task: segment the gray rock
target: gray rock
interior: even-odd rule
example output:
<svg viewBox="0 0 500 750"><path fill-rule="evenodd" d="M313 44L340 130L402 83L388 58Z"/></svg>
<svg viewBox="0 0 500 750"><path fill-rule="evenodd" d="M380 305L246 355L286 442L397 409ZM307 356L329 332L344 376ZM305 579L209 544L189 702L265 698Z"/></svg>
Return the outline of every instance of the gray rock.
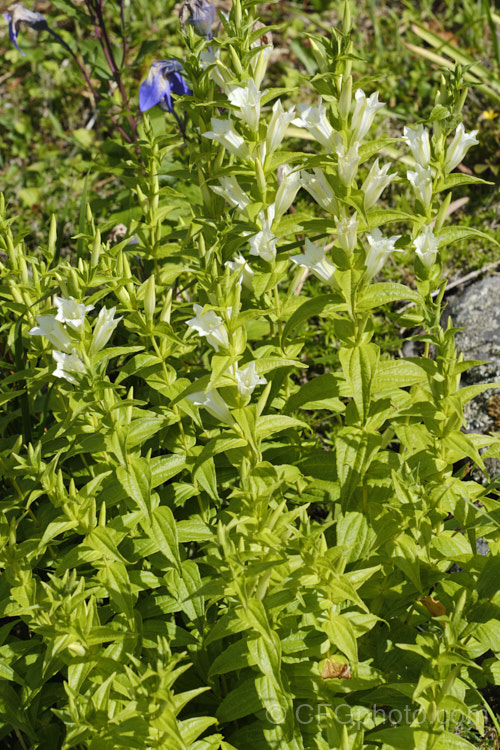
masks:
<svg viewBox="0 0 500 750"><path fill-rule="evenodd" d="M457 349L464 354L464 359L488 360L487 364L476 367L464 374L463 379L466 384L500 380L500 276L490 276L464 288L462 292L450 298L443 314L443 324L445 325L450 315L454 326L465 329L458 333L456 339Z"/></svg>
<svg viewBox="0 0 500 750"><path fill-rule="evenodd" d="M488 360L485 364L479 365L463 373L461 381L461 385L500 382L500 276L490 276L470 285L449 299L442 318L442 325L446 325L450 316L454 327L463 328L456 336L457 350L461 352L466 360ZM468 403L465 408L466 431L486 434L500 431L500 388L489 388ZM500 459L485 459L490 476L500 473Z"/></svg>

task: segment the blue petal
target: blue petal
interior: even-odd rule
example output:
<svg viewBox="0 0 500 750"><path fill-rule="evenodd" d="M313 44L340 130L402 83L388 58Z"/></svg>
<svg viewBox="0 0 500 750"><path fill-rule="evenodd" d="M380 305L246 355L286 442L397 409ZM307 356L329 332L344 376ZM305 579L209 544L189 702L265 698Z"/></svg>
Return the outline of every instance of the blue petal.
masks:
<svg viewBox="0 0 500 750"><path fill-rule="evenodd" d="M26 56L24 52L20 48L17 42L17 32L14 24L9 14L5 12L4 17L8 21L9 27L9 36L15 48L19 51L22 56Z"/></svg>
<svg viewBox="0 0 500 750"><path fill-rule="evenodd" d="M139 107L142 112L146 111L157 105L163 98L170 87L168 80L163 74L163 67L158 63L153 63L147 79L141 84L139 94Z"/></svg>
<svg viewBox="0 0 500 750"><path fill-rule="evenodd" d="M211 3L204 0L201 0L196 6L190 16L189 22L192 26L195 33L200 36L204 37L210 41L213 37L211 29L217 18L217 13L215 8Z"/></svg>
<svg viewBox="0 0 500 750"><path fill-rule="evenodd" d="M178 72L174 72L169 74L168 78L169 80L172 93L179 95L192 95L192 92L188 86L184 78Z"/></svg>

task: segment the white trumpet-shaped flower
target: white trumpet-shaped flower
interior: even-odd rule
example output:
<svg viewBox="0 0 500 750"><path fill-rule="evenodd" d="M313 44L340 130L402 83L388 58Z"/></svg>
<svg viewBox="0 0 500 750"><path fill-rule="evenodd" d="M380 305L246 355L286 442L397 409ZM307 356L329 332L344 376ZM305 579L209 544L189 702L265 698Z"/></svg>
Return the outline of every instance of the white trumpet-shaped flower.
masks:
<svg viewBox="0 0 500 750"><path fill-rule="evenodd" d="M212 309L203 313L203 307L195 303L193 306L195 317L187 321L186 324L198 332L200 336L206 337L209 344L213 346L217 353L220 345L225 348L229 347L228 333L221 317L216 314Z"/></svg>
<svg viewBox="0 0 500 750"><path fill-rule="evenodd" d="M403 140L408 145L417 164L422 168L428 168L431 157L431 153L429 133L428 129L421 124L414 127L405 127L403 133Z"/></svg>
<svg viewBox="0 0 500 750"><path fill-rule="evenodd" d="M53 357L57 364L56 368L53 373L54 377L62 378L73 384L77 383L76 379L71 373L83 373L87 371L81 359L77 354L74 348L71 353L66 353L55 350L52 352Z"/></svg>
<svg viewBox="0 0 500 750"><path fill-rule="evenodd" d="M248 158L248 148L242 136L236 132L230 119L225 119L211 118L212 131L203 132L203 136L216 141L222 145L231 153L244 160Z"/></svg>
<svg viewBox="0 0 500 750"><path fill-rule="evenodd" d="M217 194L221 195L232 207L236 207L243 212L250 202L248 195L242 190L235 176L219 177L219 186L211 185L210 189Z"/></svg>
<svg viewBox="0 0 500 750"><path fill-rule="evenodd" d="M220 49L215 49L210 46L203 49L200 54L200 64L203 70L210 67L209 74L216 85L225 90L232 77L230 72L227 68L220 60Z"/></svg>
<svg viewBox="0 0 500 750"><path fill-rule="evenodd" d="M259 257L266 262L271 263L275 260L276 252L277 239L271 229L271 226L274 219L274 204L267 208L267 216L262 210L259 215L261 230L249 237L250 250L250 254Z"/></svg>
<svg viewBox="0 0 500 750"><path fill-rule="evenodd" d="M94 309L94 306L76 302L73 297L66 299L56 296L54 298L55 305L57 309L56 320L60 322L68 325L76 331L81 331L84 325L86 313Z"/></svg>
<svg viewBox="0 0 500 750"><path fill-rule="evenodd" d="M267 64L273 52L273 47L270 43L263 46L261 40L259 39L251 45L252 48L261 47L258 53L253 55L250 62L255 83L258 88L261 86L267 68Z"/></svg>
<svg viewBox="0 0 500 750"><path fill-rule="evenodd" d="M447 172L453 171L462 161L466 153L470 147L479 143L476 137L478 130L474 130L469 133L466 133L462 122L457 127L454 138L447 149L444 167Z"/></svg>
<svg viewBox="0 0 500 750"><path fill-rule="evenodd" d="M373 122L375 115L379 109L383 107L383 103L378 102L378 92L374 92L368 99L365 93L359 88L355 94L355 106L351 122L351 127L353 131L353 137L355 141L361 141L368 132Z"/></svg>
<svg viewBox="0 0 500 750"><path fill-rule="evenodd" d="M426 225L422 230L421 234L415 238L413 243L416 249L416 253L425 266L429 267L435 263L438 251L438 247L442 239L435 236L431 225Z"/></svg>
<svg viewBox="0 0 500 750"><path fill-rule="evenodd" d="M215 418L222 422L229 424L233 424L233 419L225 402L219 393L216 389L211 389L206 392L198 392L192 393L187 396L188 400L192 402L196 406L204 408Z"/></svg>
<svg viewBox="0 0 500 750"><path fill-rule="evenodd" d="M334 281L335 267L327 258L325 254L325 250L323 246L318 246L306 238L304 253L296 256L291 256L291 260L300 267L306 268L312 272L316 277L325 282L330 283Z"/></svg>
<svg viewBox="0 0 500 750"><path fill-rule="evenodd" d="M357 230L359 222L356 220L357 212L356 212L350 217L346 216L345 212L343 211L341 219L335 218L337 233L337 242L347 255L351 255L356 247L357 241Z"/></svg>
<svg viewBox="0 0 500 750"><path fill-rule="evenodd" d="M371 280L382 268L388 256L393 252L403 252L402 250L395 248L395 244L401 235L392 236L388 238L383 236L379 229L375 228L367 238L369 248L367 252L365 261L366 269L365 276L367 280Z"/></svg>
<svg viewBox="0 0 500 750"><path fill-rule="evenodd" d="M240 110L233 113L244 122L254 131L258 128L260 116L260 102L262 95L267 92L260 92L253 79L249 79L244 87L232 87L228 93L229 100L233 106Z"/></svg>
<svg viewBox="0 0 500 750"><path fill-rule="evenodd" d="M93 332L93 337L91 345L91 352L95 353L99 351L105 346L122 317L115 318L116 307L109 309L109 310L105 306L100 310Z"/></svg>
<svg viewBox="0 0 500 750"><path fill-rule="evenodd" d="M387 164L380 168L379 165L379 159L377 158L371 168L362 186L365 195L364 200L364 208L367 210L377 203L382 193L397 175L396 173L391 174L387 174L391 164Z"/></svg>
<svg viewBox="0 0 500 750"><path fill-rule="evenodd" d="M48 339L53 346L60 350L67 352L72 348L72 342L67 332L55 316L45 316L43 315L36 318L38 325L30 329L29 334L36 336L42 336Z"/></svg>
<svg viewBox="0 0 500 750"><path fill-rule="evenodd" d="M294 106L286 113L279 98L273 106L271 119L267 131L266 140L268 153L271 154L278 149L282 142L288 127L296 115Z"/></svg>
<svg viewBox="0 0 500 750"><path fill-rule="evenodd" d="M333 152L337 144L337 138L332 126L327 117L326 110L322 103L321 96L317 107L300 104L298 106L298 112L299 116L293 120L293 124L309 131L316 141L323 145L327 151Z"/></svg>
<svg viewBox="0 0 500 750"><path fill-rule="evenodd" d="M347 188L351 185L356 176L360 161L360 157L358 152L359 148L359 143L353 142L347 152L342 142L337 145L336 151L338 158L338 173L341 181Z"/></svg>
<svg viewBox="0 0 500 750"><path fill-rule="evenodd" d="M416 171L407 171L407 177L412 186L417 197L425 207L429 206L432 200L433 188L431 167L422 168L418 163L414 166Z"/></svg>
<svg viewBox="0 0 500 750"><path fill-rule="evenodd" d="M266 377L260 377L256 371L256 364L254 360L245 367L240 370L237 364L236 366L234 375L236 380L238 391L242 396L250 397L257 386L258 385L267 383Z"/></svg>
<svg viewBox="0 0 500 750"><path fill-rule="evenodd" d="M239 278L238 283L243 285L252 290L254 273L250 266L242 255L240 254L232 260L225 263L229 268L232 273L239 272Z"/></svg>
<svg viewBox="0 0 500 750"><path fill-rule="evenodd" d="M281 171L281 182L278 188L275 199L275 215L277 219L284 214L289 209L295 198L297 193L301 186L300 171L298 170L295 171L289 164L283 164Z"/></svg>
<svg viewBox="0 0 500 750"><path fill-rule="evenodd" d="M334 214L337 208L337 203L334 191L330 185L321 169L315 168L311 173L304 170L300 171L300 177L302 186L324 210Z"/></svg>

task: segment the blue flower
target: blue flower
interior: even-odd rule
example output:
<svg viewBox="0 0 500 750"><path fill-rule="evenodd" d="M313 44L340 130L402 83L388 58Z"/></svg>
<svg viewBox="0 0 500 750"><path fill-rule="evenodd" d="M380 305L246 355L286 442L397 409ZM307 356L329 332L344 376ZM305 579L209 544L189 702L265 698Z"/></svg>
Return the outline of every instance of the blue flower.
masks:
<svg viewBox="0 0 500 750"><path fill-rule="evenodd" d="M147 79L141 83L139 94L139 107L142 113L157 105L161 108L175 115L172 95L192 95L192 93L180 72L183 69L181 63L174 60L163 60L152 63Z"/></svg>
<svg viewBox="0 0 500 750"><path fill-rule="evenodd" d="M196 34L209 40L213 39L212 27L217 19L217 15L216 8L207 0L185 0L180 11L180 19L183 29L186 21L190 23L193 29Z"/></svg>
<svg viewBox="0 0 500 750"><path fill-rule="evenodd" d="M9 36L12 42L21 55L25 56L25 54L20 48L17 41L17 36L20 24L25 23L37 31L49 30L48 24L42 14L25 9L23 6L16 4L10 7L11 14L5 12L4 16L9 25Z"/></svg>

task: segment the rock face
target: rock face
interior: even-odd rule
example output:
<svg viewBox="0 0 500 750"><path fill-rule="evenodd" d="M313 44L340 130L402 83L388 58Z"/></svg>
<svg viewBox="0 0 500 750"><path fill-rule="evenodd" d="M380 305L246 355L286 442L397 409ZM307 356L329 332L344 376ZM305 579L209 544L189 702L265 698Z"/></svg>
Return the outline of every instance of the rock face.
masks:
<svg viewBox="0 0 500 750"><path fill-rule="evenodd" d="M463 374L461 384L466 385L500 381L500 275L488 277L467 287L460 293L450 298L443 314L442 324L445 326L450 315L454 326L465 329L456 335L456 343L458 351L463 353L465 360L488 360L485 364L474 367ZM467 431L485 433L500 432L500 387L487 390L466 405L465 414ZM488 469L492 475L500 473L500 459L488 459Z"/></svg>

